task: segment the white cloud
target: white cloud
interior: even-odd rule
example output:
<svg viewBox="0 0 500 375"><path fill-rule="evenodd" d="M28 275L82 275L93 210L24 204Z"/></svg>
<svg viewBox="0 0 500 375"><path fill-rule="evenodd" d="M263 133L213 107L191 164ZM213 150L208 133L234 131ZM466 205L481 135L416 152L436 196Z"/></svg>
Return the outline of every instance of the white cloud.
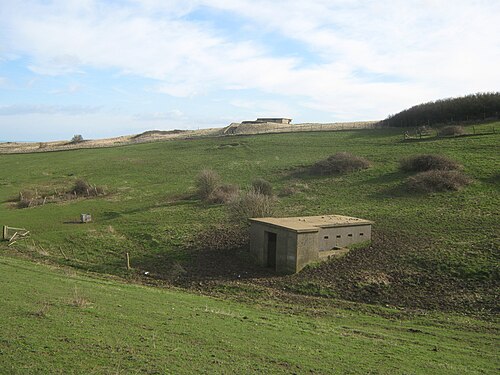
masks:
<svg viewBox="0 0 500 375"><path fill-rule="evenodd" d="M289 103L281 108L297 107L293 103L328 112L339 119L349 120L379 118L416 103L445 96L455 96L478 91L496 91L500 85L500 71L496 66L500 60L500 1L454 1L452 6L446 2L428 0L390 1L274 0L130 0L126 2L72 1L54 1L48 2L26 1L0 5L4 20L0 31L8 35L8 53L30 56L34 61L29 66L35 73L49 75L82 73L89 67L100 69L117 69L123 74L149 78L158 82L151 90L182 98L207 95L214 90L250 89L289 97ZM244 23L244 36L236 39L218 29L217 25L188 19L190 12L205 7L234 14ZM273 46L253 40L249 32L252 28L262 33L279 34L284 40L301 44L316 60L304 65L309 56L294 55L282 56L272 54Z"/></svg>
<svg viewBox="0 0 500 375"><path fill-rule="evenodd" d="M0 116L19 116L36 114L59 115L67 115L76 116L93 114L101 111L101 107L97 106L68 105L64 106L47 105L4 105L0 107Z"/></svg>

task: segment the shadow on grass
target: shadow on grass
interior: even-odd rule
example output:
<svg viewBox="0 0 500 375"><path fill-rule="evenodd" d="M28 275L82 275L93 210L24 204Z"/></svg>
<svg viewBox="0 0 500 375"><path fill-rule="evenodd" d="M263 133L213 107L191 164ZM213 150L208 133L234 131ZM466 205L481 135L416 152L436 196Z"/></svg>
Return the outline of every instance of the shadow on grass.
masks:
<svg viewBox="0 0 500 375"><path fill-rule="evenodd" d="M102 214L102 220L107 221L116 219L124 215L128 215L147 212L154 209L177 206L188 205L194 204L199 202L198 198L193 194L184 194L173 196L168 198L158 199L156 203L151 204L118 212L116 211L107 211Z"/></svg>
<svg viewBox="0 0 500 375"><path fill-rule="evenodd" d="M238 249L222 250L198 249L189 249L185 250L181 249L169 252L154 254L146 254L134 259L134 267L141 270L141 272L151 278L166 281L176 286L187 287L191 285L211 281L226 281L274 276L274 272L270 269L264 268L257 265L246 247Z"/></svg>

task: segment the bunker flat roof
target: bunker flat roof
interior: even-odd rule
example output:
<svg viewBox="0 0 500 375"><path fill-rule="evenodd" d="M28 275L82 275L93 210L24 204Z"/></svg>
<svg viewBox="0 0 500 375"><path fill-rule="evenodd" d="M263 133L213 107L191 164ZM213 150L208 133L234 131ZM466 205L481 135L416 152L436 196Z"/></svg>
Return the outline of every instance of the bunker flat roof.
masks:
<svg viewBox="0 0 500 375"><path fill-rule="evenodd" d="M367 220L358 218L339 215L322 215L320 216L290 217L280 218L273 218L269 217L265 218L251 218L250 221L269 225L284 228L298 232L311 232L318 231L319 228L344 227L372 224L374 222Z"/></svg>

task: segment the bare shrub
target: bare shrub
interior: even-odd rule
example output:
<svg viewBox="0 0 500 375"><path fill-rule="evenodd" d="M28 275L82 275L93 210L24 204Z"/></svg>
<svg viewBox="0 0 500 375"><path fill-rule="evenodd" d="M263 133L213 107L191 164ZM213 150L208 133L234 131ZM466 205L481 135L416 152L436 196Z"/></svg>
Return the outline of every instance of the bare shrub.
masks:
<svg viewBox="0 0 500 375"><path fill-rule="evenodd" d="M254 180L253 179L251 186L254 191L267 196L272 196L273 194L273 188L272 184L268 181L262 178L258 178Z"/></svg>
<svg viewBox="0 0 500 375"><path fill-rule="evenodd" d="M275 201L274 197L271 197L252 190L241 196L236 200L230 203L229 207L232 218L237 221L245 221L250 218L255 217L267 217L272 216L274 209L274 205Z"/></svg>
<svg viewBox="0 0 500 375"><path fill-rule="evenodd" d="M432 170L455 170L460 168L460 165L456 162L442 155L426 154L416 155L400 160L400 169L406 172L420 172Z"/></svg>
<svg viewBox="0 0 500 375"><path fill-rule="evenodd" d="M449 191L455 191L473 182L470 178L459 171L453 170L452 171L446 170L432 170L428 171L422 172L408 178L405 183L406 189L411 192L423 193L427 193Z"/></svg>
<svg viewBox="0 0 500 375"><path fill-rule="evenodd" d="M225 204L229 203L234 200L237 199L240 193L240 188L236 185L229 184L225 184L217 187L215 189L210 195L207 200L212 203L220 203Z"/></svg>
<svg viewBox="0 0 500 375"><path fill-rule="evenodd" d="M220 225L215 225L207 228L199 232L193 239L192 247L196 249L214 250L219 251L237 249L247 246L249 242L249 237L248 228L240 225L233 225L224 224Z"/></svg>
<svg viewBox="0 0 500 375"><path fill-rule="evenodd" d="M453 136L462 135L466 133L465 128L462 126L455 125L451 126L447 126L440 129L439 134L441 136Z"/></svg>
<svg viewBox="0 0 500 375"><path fill-rule="evenodd" d="M330 156L326 159L317 162L309 168L312 174L323 175L342 174L356 171L368 168L371 164L368 160L362 157L356 156L350 153L346 152L340 152Z"/></svg>
<svg viewBox="0 0 500 375"><path fill-rule="evenodd" d="M196 180L197 194L198 197L203 200L209 200L210 197L218 187L220 183L220 178L218 174L214 171L210 169L203 169L198 175Z"/></svg>
<svg viewBox="0 0 500 375"><path fill-rule="evenodd" d="M82 179L77 179L79 180L76 180L74 185L72 189L71 188L71 193L78 196L96 196L103 195L104 193L104 189L95 185L93 185Z"/></svg>
<svg viewBox="0 0 500 375"><path fill-rule="evenodd" d="M73 193L77 195L88 195L89 190L91 187L91 185L86 181L82 179L78 179L77 181L76 179L74 186L72 190Z"/></svg>

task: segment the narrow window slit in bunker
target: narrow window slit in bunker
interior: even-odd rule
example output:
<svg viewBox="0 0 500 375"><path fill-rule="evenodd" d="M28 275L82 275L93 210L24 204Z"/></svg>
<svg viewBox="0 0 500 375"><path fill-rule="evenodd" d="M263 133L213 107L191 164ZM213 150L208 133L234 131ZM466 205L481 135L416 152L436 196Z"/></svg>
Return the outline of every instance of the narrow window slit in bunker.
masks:
<svg viewBox="0 0 500 375"><path fill-rule="evenodd" d="M353 235L352 234L348 234L348 237L352 237Z"/></svg>
<svg viewBox="0 0 500 375"><path fill-rule="evenodd" d="M329 239L329 236L324 236L324 239Z"/></svg>
<svg viewBox="0 0 500 375"><path fill-rule="evenodd" d="M363 233L361 233L358 235L362 236L365 234Z"/></svg>
<svg viewBox="0 0 500 375"><path fill-rule="evenodd" d="M341 235L337 235L336 238L341 238Z"/></svg>

